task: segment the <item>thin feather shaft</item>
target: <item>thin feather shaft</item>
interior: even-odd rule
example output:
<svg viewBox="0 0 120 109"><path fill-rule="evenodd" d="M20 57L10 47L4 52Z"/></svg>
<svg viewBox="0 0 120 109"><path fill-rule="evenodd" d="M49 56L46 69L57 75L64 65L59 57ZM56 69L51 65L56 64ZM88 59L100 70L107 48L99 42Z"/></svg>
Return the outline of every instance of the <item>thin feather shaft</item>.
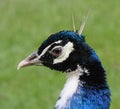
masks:
<svg viewBox="0 0 120 109"><path fill-rule="evenodd" d="M72 14L72 21L73 27L73 31L76 32L75 21L74 20L74 16Z"/></svg>
<svg viewBox="0 0 120 109"><path fill-rule="evenodd" d="M88 17L88 12L87 15L83 17L83 19L81 23L80 28L78 32L79 35L81 35L83 31L85 25Z"/></svg>

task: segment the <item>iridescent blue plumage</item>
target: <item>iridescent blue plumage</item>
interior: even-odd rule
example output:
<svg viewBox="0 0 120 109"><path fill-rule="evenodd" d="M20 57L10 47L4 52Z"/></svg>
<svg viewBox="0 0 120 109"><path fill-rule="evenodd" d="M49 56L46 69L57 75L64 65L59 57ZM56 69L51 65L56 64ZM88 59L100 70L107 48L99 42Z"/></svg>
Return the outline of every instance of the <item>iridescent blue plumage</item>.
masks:
<svg viewBox="0 0 120 109"><path fill-rule="evenodd" d="M45 40L39 48L38 51L31 55L20 63L19 68L24 66L33 65L41 65L41 64L55 70L66 72L67 76L68 76L67 81L65 85L55 106L55 109L109 109L111 100L110 97L110 92L109 87L107 83L106 77L106 73L99 58L96 53L86 42L84 36L78 34L78 33L71 31L60 31L60 32L50 35L47 40Z"/></svg>
<svg viewBox="0 0 120 109"><path fill-rule="evenodd" d="M101 89L100 90L98 85L98 87L84 86L79 85L76 91L71 98L69 98L63 108L57 108L57 107L54 109L109 109L111 100L110 97L110 90L108 88L104 87Z"/></svg>
<svg viewBox="0 0 120 109"><path fill-rule="evenodd" d="M110 97L109 99L110 93L108 89L104 89L100 90L95 87L91 87L87 86L88 87L83 86L85 87L78 86L78 88L74 94L70 101L71 102L70 104L70 108L64 108L67 109L109 109L110 103Z"/></svg>
<svg viewBox="0 0 120 109"><path fill-rule="evenodd" d="M82 35L80 36L77 34L73 32L67 31L63 31L59 33L58 32L59 39L62 39L67 38L75 44L73 45L77 45L77 50L79 50L78 54L73 56L78 58L77 64L80 65L83 69L85 68L88 70L89 74L87 74L84 72L82 73L84 74L79 77L79 84L74 94L68 99L66 103L63 107L63 108L56 107L55 109L109 109L111 100L110 97L110 91L106 81L106 76L105 71L99 58L96 53L91 47L87 45L83 36ZM76 56L79 55L78 57ZM55 35L54 37L56 37ZM82 82L82 86L81 84ZM53 39L53 36L52 37Z"/></svg>
<svg viewBox="0 0 120 109"><path fill-rule="evenodd" d="M38 52L42 52L43 49L52 43L59 40L67 40L77 43L86 41L85 40L85 39L83 35L80 35L72 31L67 31L63 30L65 31L61 31L55 34L50 35L47 40L44 41L40 47L38 51Z"/></svg>

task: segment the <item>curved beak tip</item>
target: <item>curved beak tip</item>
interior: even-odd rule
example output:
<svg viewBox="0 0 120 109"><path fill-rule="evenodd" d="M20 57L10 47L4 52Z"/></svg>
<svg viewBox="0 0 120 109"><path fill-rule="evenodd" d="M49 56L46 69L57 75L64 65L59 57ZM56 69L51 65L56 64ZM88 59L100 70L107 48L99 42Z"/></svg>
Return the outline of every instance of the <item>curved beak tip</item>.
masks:
<svg viewBox="0 0 120 109"><path fill-rule="evenodd" d="M23 67L34 65L42 65L41 61L38 59L36 52L30 55L19 63L17 67L17 71L18 70Z"/></svg>
<svg viewBox="0 0 120 109"><path fill-rule="evenodd" d="M17 69L18 71L20 68L18 64Z"/></svg>
<svg viewBox="0 0 120 109"><path fill-rule="evenodd" d="M28 62L24 60L20 62L17 67L17 70L19 70L19 69L28 65Z"/></svg>

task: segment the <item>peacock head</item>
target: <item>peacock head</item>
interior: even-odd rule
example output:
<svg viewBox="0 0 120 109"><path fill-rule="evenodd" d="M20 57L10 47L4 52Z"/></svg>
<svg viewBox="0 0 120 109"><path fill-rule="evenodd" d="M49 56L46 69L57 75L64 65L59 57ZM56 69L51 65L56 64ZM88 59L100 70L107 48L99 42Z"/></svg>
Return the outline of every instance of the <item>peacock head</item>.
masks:
<svg viewBox="0 0 120 109"><path fill-rule="evenodd" d="M52 69L64 72L68 72L73 71L78 68L77 67L79 64L82 67L90 61L90 57L92 56L93 52L93 51L88 45L85 41L85 39L83 35L79 35L78 33L71 31L60 31L60 32L50 35L41 45L36 52L33 53L26 58L22 61L19 63L18 68L19 69L23 67L34 65L38 65L36 66L42 65L46 66Z"/></svg>

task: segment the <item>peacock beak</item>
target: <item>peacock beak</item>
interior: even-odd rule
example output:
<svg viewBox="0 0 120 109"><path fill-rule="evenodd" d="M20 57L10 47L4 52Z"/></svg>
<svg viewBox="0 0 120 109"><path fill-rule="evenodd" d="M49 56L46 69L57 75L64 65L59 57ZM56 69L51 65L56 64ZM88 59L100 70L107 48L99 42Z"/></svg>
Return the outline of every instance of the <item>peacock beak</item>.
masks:
<svg viewBox="0 0 120 109"><path fill-rule="evenodd" d="M23 67L25 67L35 65L42 65L42 63L39 59L38 55L35 51L35 53L33 53L19 63L17 69L18 70Z"/></svg>

